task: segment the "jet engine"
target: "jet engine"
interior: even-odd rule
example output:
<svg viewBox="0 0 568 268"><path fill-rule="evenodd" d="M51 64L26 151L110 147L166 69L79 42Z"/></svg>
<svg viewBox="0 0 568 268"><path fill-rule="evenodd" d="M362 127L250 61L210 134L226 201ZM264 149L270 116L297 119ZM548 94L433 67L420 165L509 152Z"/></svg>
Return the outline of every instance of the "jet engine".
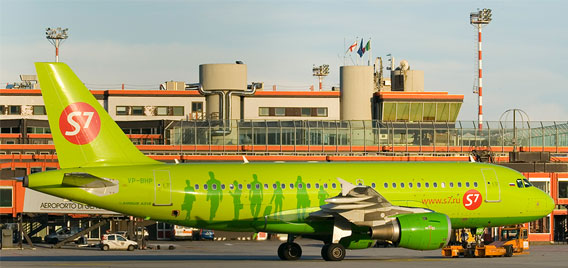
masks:
<svg viewBox="0 0 568 268"><path fill-rule="evenodd" d="M404 214L396 216L396 218L386 224L378 226L373 226L370 231L370 235L372 239L386 240L391 241L401 247L418 250L431 250L444 247L449 241L451 234L451 223L448 216L440 213L431 212L427 213Z"/></svg>

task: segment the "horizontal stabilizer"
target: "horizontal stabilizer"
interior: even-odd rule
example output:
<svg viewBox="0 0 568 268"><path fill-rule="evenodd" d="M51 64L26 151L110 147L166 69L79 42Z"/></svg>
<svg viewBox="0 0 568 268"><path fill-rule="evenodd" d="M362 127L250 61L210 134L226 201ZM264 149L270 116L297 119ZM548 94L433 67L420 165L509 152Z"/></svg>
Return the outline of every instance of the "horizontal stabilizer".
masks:
<svg viewBox="0 0 568 268"><path fill-rule="evenodd" d="M117 185L117 184L109 180L104 178L100 178L87 173L65 173L63 180L62 185L70 187L91 188L100 188L111 187Z"/></svg>

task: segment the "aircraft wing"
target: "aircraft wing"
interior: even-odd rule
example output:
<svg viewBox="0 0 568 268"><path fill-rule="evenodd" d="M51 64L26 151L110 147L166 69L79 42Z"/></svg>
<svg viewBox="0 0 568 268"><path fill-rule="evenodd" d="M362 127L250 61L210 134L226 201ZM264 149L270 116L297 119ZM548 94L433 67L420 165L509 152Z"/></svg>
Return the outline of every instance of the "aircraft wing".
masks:
<svg viewBox="0 0 568 268"><path fill-rule="evenodd" d="M340 216L346 220L356 225L372 227L386 224L388 222L393 220L395 215L404 214L430 212L432 211L424 208L394 206L379 193L369 186L356 186L340 178L337 178L341 184L342 190L341 194L335 197L330 198L326 200L327 204L321 206L319 211L310 213L310 217L335 217Z"/></svg>

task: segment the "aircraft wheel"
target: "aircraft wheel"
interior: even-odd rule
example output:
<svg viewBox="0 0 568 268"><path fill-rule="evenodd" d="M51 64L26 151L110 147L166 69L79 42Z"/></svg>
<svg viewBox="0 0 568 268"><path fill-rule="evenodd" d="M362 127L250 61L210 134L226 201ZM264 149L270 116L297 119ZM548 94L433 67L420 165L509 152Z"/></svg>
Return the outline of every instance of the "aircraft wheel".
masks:
<svg viewBox="0 0 568 268"><path fill-rule="evenodd" d="M291 242L293 243L284 243L279 246L278 251L278 255L280 259L285 260L296 260L300 258L302 254L302 251L300 246L296 243Z"/></svg>
<svg viewBox="0 0 568 268"><path fill-rule="evenodd" d="M343 260L346 254L346 250L343 245L339 244L325 244L322 248L321 254L324 260L329 261L339 261Z"/></svg>

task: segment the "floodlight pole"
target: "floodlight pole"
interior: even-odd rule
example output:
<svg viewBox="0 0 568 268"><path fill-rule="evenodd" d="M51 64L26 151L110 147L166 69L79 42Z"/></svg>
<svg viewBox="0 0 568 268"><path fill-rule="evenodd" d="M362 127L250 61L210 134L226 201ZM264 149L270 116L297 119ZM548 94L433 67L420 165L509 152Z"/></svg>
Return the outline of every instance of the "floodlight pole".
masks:
<svg viewBox="0 0 568 268"><path fill-rule="evenodd" d="M62 42L66 39L68 38L67 32L69 28L62 29L59 27L57 28L46 28L46 37L55 47L55 61L59 63L59 47Z"/></svg>
<svg viewBox="0 0 568 268"><path fill-rule="evenodd" d="M491 9L482 9L475 13L470 13L470 23L476 27L478 31L478 45L477 43L478 51L478 82L477 89L473 92L478 94L478 126L479 130L483 130L483 120L482 97L482 90L483 86L482 81L482 27L488 24L491 20Z"/></svg>

